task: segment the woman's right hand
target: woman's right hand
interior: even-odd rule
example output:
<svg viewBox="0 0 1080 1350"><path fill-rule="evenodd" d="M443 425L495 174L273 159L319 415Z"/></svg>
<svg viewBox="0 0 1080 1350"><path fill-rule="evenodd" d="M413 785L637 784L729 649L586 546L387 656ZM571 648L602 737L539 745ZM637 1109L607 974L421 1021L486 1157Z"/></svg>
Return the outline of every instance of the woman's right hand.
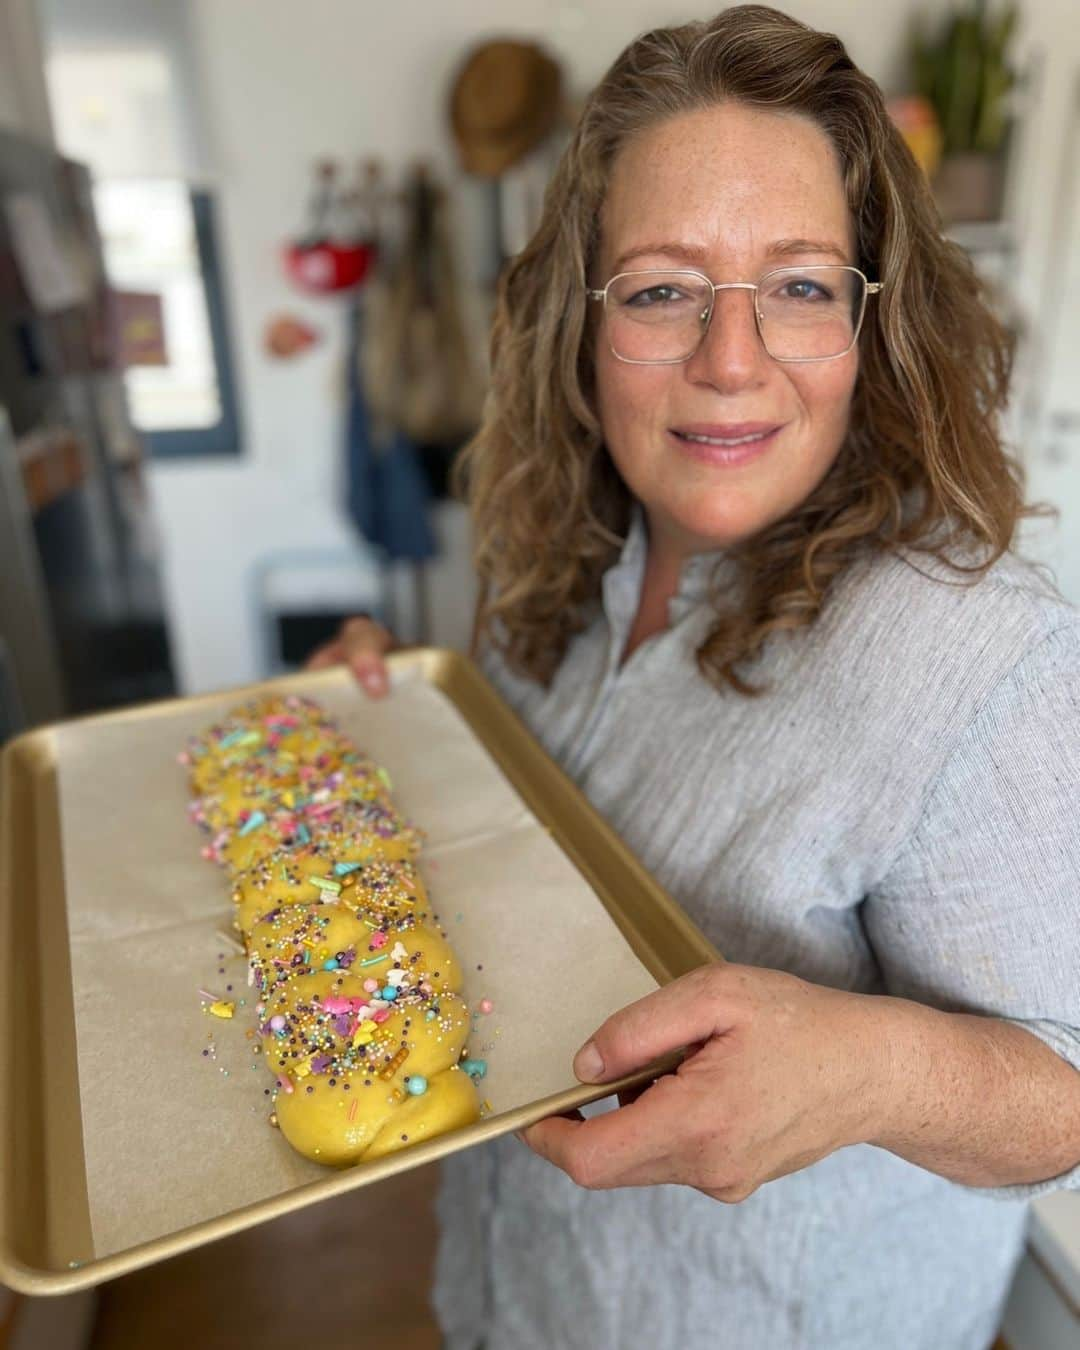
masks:
<svg viewBox="0 0 1080 1350"><path fill-rule="evenodd" d="M305 663L304 670L316 670L339 664L347 665L366 693L373 697L381 697L389 691L389 677L384 655L398 646L392 633L369 616L357 616L345 621L336 637L313 652Z"/></svg>

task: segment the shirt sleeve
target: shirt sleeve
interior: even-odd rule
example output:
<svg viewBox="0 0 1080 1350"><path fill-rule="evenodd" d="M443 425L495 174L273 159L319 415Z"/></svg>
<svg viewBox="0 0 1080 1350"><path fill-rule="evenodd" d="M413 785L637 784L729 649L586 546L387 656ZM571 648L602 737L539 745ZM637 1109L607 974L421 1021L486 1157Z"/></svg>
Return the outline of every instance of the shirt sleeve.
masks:
<svg viewBox="0 0 1080 1350"><path fill-rule="evenodd" d="M932 784L918 824L885 877L861 905L864 928L880 966L886 992L948 1010L986 1014L1010 1021L1032 1033L1080 1071L1080 617L1041 639L991 692ZM1080 1190L1079 1166L1060 1176L1034 1184L971 1189L1005 1199L1029 1199L1059 1188Z"/></svg>

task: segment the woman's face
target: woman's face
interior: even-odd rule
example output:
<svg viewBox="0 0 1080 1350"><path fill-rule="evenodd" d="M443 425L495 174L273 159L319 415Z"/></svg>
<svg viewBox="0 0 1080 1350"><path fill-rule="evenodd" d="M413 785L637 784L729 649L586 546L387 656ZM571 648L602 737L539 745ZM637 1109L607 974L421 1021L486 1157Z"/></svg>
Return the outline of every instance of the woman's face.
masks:
<svg viewBox="0 0 1080 1350"><path fill-rule="evenodd" d="M717 291L710 327L698 351L683 364L631 365L612 355L603 323L598 327L596 353L598 411L607 447L624 481L646 509L651 537L674 562L691 553L735 546L794 510L824 478L844 440L858 364L858 348L839 358L802 364L776 361L763 348L755 325L752 291ZM729 103L672 118L627 143L616 158L601 218L601 246L592 285L600 288L617 272L636 269L692 267L714 282L754 282L771 267L858 262L836 153L824 132L808 119ZM745 434L747 422L778 428L762 440L735 452L687 437L725 441Z"/></svg>

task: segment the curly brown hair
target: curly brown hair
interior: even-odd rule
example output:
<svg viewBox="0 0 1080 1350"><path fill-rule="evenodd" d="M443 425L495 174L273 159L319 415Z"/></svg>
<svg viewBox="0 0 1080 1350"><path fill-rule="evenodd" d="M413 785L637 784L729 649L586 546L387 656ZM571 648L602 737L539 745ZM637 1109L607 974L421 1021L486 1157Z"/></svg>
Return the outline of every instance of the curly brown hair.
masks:
<svg viewBox="0 0 1080 1350"><path fill-rule="evenodd" d="M598 245L598 223L614 159L628 139L665 119L726 101L801 114L823 128L838 152L862 270L888 283L860 336L860 364L846 439L827 476L802 504L784 518L728 550L746 580L738 607L717 606L716 621L696 654L701 673L717 687L760 694L735 668L758 654L770 633L813 623L835 578L866 550L920 550L977 579L1009 548L1020 518L1046 510L1024 505L1022 470L1003 445L999 420L1007 398L1012 349L966 253L946 239L924 175L888 116L879 86L852 63L841 40L766 6L742 4L712 19L644 33L625 49L591 94L549 186L536 234L501 274L491 341L492 380L481 425L456 465L455 485L470 501L474 529L473 558L482 591L475 636L488 636L517 673L548 684L600 592L600 579L622 548L633 502L604 445L593 399L593 344L584 288ZM967 567L945 553L957 542L986 555Z"/></svg>

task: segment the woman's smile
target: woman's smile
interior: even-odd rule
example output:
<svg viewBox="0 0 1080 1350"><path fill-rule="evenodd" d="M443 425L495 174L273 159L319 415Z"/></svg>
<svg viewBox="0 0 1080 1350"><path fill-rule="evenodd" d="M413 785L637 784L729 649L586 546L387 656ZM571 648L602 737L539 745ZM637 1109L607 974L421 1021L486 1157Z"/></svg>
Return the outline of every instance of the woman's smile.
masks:
<svg viewBox="0 0 1080 1350"><path fill-rule="evenodd" d="M774 445L783 428L782 424L748 424L728 426L700 426L669 428L668 435L680 453L697 462L720 467L737 467L757 459Z"/></svg>

